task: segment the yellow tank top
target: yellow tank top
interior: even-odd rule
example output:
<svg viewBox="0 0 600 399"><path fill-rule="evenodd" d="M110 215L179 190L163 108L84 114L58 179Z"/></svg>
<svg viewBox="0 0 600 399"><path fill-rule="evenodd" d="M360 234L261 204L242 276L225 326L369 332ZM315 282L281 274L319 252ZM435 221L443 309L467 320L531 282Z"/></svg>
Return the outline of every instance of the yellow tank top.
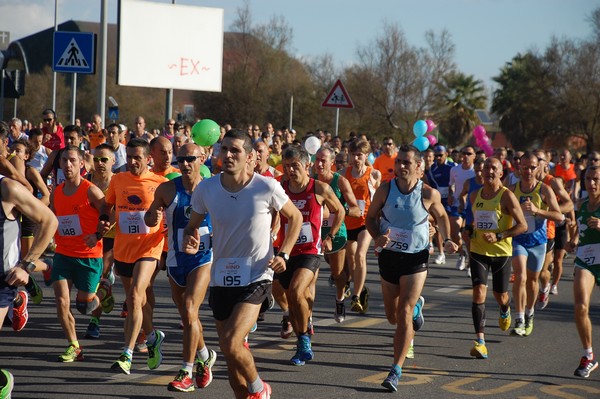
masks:
<svg viewBox="0 0 600 399"><path fill-rule="evenodd" d="M481 196L482 189L478 190L475 202L472 206L474 219L474 231L471 240L471 252L491 257L512 256L512 238L507 238L498 242L490 243L486 242L483 238L483 233L489 232L494 233L501 233L507 230L512 226L513 220L511 216L502 213L501 202L502 196L507 189L506 187L502 187L494 198L490 199L483 199Z"/></svg>

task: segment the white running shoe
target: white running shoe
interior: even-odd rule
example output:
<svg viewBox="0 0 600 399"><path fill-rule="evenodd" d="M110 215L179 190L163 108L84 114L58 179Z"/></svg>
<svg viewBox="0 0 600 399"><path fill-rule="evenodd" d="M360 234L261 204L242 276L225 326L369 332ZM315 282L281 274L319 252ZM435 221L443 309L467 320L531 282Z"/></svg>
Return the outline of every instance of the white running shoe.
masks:
<svg viewBox="0 0 600 399"><path fill-rule="evenodd" d="M456 266L457 270L463 271L466 267L466 261L464 256L460 255L457 261Z"/></svg>
<svg viewBox="0 0 600 399"><path fill-rule="evenodd" d="M444 264L446 263L445 254L443 253L441 253L437 255L434 261L434 263L439 265Z"/></svg>
<svg viewBox="0 0 600 399"><path fill-rule="evenodd" d="M551 287L550 292L552 295L558 295L558 292L557 285L553 284Z"/></svg>

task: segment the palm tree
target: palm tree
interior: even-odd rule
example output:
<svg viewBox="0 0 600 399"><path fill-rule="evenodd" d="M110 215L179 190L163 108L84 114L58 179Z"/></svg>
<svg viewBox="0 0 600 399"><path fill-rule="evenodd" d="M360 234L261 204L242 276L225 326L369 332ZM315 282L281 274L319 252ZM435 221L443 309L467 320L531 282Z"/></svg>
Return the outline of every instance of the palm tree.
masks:
<svg viewBox="0 0 600 399"><path fill-rule="evenodd" d="M475 110L486 107L487 98L482 80L476 80L473 75L466 75L460 72L454 72L444 76L443 99L443 106L445 110L440 125L440 132L445 137L449 144L454 146L459 145L465 142L478 121Z"/></svg>

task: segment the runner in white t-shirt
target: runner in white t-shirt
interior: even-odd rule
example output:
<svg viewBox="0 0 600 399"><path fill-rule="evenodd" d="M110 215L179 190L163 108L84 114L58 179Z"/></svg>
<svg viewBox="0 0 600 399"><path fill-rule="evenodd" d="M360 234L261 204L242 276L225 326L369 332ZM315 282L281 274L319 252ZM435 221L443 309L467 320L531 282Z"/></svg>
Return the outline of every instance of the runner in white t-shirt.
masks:
<svg viewBox="0 0 600 399"><path fill-rule="evenodd" d="M450 210L448 214L450 220L451 232L451 238L459 247L459 258L456 265L458 270L464 270L466 267L466 261L467 257L465 251L462 247L462 241L460 233L466 214L458 209L461 202L459 197L463 191L464 183L469 179L475 177L474 167L475 153L474 147L470 146L466 146L461 149L462 157L462 162L451 169L450 174L448 203Z"/></svg>
<svg viewBox="0 0 600 399"><path fill-rule="evenodd" d="M213 248L214 258L211 273L211 287L209 300L215 319L221 350L228 364L230 383L237 398L257 398L270 397L271 387L260 379L251 352L244 347L244 338L256 321L262 304L270 293L273 273L284 272L289 255L297 239L302 223L302 215L290 200L276 180L247 172L247 168L252 159L252 143L245 131L233 130L227 133L222 142L219 159L222 163L222 173L201 182L194 191L191 202L193 211L189 222L184 231L183 249L187 253L194 253L198 250L199 240L197 229L204 218L204 214L209 213L213 224ZM278 212L288 219L287 233L279 248L280 252L274 257L270 232L273 212Z"/></svg>

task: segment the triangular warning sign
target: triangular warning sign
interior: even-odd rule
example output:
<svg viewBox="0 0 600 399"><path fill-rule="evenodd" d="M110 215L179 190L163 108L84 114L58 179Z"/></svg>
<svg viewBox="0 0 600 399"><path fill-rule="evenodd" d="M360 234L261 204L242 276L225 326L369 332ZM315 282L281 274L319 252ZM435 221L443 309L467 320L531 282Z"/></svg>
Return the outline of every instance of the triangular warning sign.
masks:
<svg viewBox="0 0 600 399"><path fill-rule="evenodd" d="M76 68L88 68L89 65L81 51L77 43L74 38L72 38L56 65L57 66L66 66Z"/></svg>
<svg viewBox="0 0 600 399"><path fill-rule="evenodd" d="M323 107L348 108L353 108L354 106L341 81L337 80L333 87L327 96L322 104Z"/></svg>

